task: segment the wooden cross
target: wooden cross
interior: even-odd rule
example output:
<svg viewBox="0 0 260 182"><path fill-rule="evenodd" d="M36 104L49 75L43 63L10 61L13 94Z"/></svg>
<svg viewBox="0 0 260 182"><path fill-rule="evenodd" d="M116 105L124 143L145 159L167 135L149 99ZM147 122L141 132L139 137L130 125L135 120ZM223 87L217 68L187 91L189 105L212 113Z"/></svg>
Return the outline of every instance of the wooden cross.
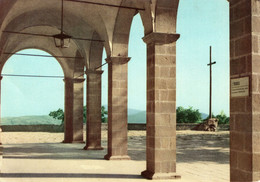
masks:
<svg viewBox="0 0 260 182"><path fill-rule="evenodd" d="M212 62L212 49L210 45L210 63L206 65L210 66L210 89L209 89L210 91L209 98L210 96L209 101L209 118L212 118L212 65L215 64L216 64L216 62Z"/></svg>

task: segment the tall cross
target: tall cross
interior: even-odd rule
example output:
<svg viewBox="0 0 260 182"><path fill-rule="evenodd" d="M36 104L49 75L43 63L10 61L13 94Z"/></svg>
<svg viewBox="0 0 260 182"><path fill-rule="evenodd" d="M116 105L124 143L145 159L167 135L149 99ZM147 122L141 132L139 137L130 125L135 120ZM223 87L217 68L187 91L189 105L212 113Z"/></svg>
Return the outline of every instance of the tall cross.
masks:
<svg viewBox="0 0 260 182"><path fill-rule="evenodd" d="M215 64L216 64L216 62L212 62L212 49L210 45L210 63L206 65L210 66L210 87L209 92L210 90L209 98L210 96L209 101L209 117L212 118L212 65Z"/></svg>

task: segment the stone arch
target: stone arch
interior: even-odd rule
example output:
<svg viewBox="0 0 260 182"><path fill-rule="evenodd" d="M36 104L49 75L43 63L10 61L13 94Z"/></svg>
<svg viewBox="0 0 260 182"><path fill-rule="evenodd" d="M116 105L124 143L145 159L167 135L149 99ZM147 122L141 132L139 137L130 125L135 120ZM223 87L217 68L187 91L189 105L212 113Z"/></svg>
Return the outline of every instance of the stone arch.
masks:
<svg viewBox="0 0 260 182"><path fill-rule="evenodd" d="M179 0L166 0L164 1L158 0L154 3L156 3L155 13L155 17L154 24L155 22L154 28L154 32L174 33L176 32L176 27L177 15Z"/></svg>
<svg viewBox="0 0 260 182"><path fill-rule="evenodd" d="M10 1L6 0L2 0L0 3L0 7L2 7L4 8L1 8L0 15L0 28L2 25L4 20L8 14L10 10L13 6L17 0Z"/></svg>
<svg viewBox="0 0 260 182"><path fill-rule="evenodd" d="M102 64L102 56L104 45L102 42L95 41L91 41L88 48L88 55L86 59L86 69L94 69ZM100 37L97 32L93 32L92 39L100 40Z"/></svg>
<svg viewBox="0 0 260 182"><path fill-rule="evenodd" d="M146 4L145 2L145 11L140 11L140 13L145 30L145 35L147 35L153 32L170 33L175 33L176 31L176 27L177 15L179 0L167 0L163 1L157 0L152 0L151 3L147 2Z"/></svg>
<svg viewBox="0 0 260 182"><path fill-rule="evenodd" d="M139 11L142 21L144 28L144 34L147 35L151 33L152 31L153 33L153 20L152 5L148 2L147 1L144 5L145 11Z"/></svg>
<svg viewBox="0 0 260 182"><path fill-rule="evenodd" d="M4 48L9 52L16 52L28 48L33 48L43 50L52 54L56 56L65 56L74 57L76 58L58 58L56 59L62 67L64 73L65 91L65 121L64 142L68 143L77 142L83 142L83 122L82 124L83 116L83 92L84 72L84 68L85 64L84 59L78 59L77 57L82 57L82 55L78 49L76 44L74 43L71 48L67 50L61 49L56 48L54 44L52 39L44 39L33 37L27 38L20 40L23 43L17 45L14 43L9 44ZM1 70L6 61L11 55L2 54Z"/></svg>
<svg viewBox="0 0 260 182"><path fill-rule="evenodd" d="M16 53L20 52L24 50L31 49L36 49L41 50L53 56L55 56L55 54L52 50L41 47L37 48L39 47L28 47L30 46L19 49L15 50L14 53ZM9 58L10 58L14 55L10 54L7 54L7 55L3 57L0 69L0 74L1 74L5 64L8 62ZM64 63L63 63L61 58L55 58L61 67L63 72L64 77L66 77L67 73L68 74L65 70L66 70Z"/></svg>
<svg viewBox="0 0 260 182"><path fill-rule="evenodd" d="M42 4L39 1L39 7L37 6L28 5L27 3L21 4L21 1L14 1L9 10L9 14L7 13L6 17L1 25L1 30L21 31L29 27L38 26L48 26L55 27L58 31L60 28L60 7L54 2L49 0L48 5ZM70 35L77 37L87 38L91 39L94 31L98 33L100 38L105 41L104 46L109 55L111 51L109 40L107 29L104 18L102 17L100 13L95 13L90 16L86 15L86 11L83 6L79 3L74 4L77 8L82 10L75 11L75 8L70 6L66 6L65 16L64 21L65 32ZM27 11L21 11L19 7L21 6L26 6ZM77 40L77 44L81 45L86 44L81 40ZM93 16L96 19L93 22ZM94 9L88 8L92 11ZM71 3L70 1L65 3ZM19 11L16 14L15 11ZM20 23L24 21L26 23ZM6 37L5 35L0 37ZM48 33L51 34L56 34L54 33ZM0 35L2 35L1 31Z"/></svg>
<svg viewBox="0 0 260 182"><path fill-rule="evenodd" d="M127 57L128 55L128 44L130 31L131 25L133 18L137 11L130 9L125 10L119 9L117 15L114 29L113 33L112 50L111 56L114 57L114 56L123 57ZM128 5L126 0L122 1L121 5L127 6Z"/></svg>
<svg viewBox="0 0 260 182"><path fill-rule="evenodd" d="M101 65L102 63L103 46L103 44L99 42L91 42L91 45L89 54L90 64L89 68L92 69L94 69ZM97 33L94 33L93 36L94 39L98 39L99 37Z"/></svg>
<svg viewBox="0 0 260 182"><path fill-rule="evenodd" d="M9 56L5 54L4 55L4 51L11 52L16 52L20 50L28 48L32 48L41 49L51 53L56 56L83 57L82 55L83 55L74 42L71 43L71 45L70 49L66 50L56 48L55 46L52 38L38 37L33 36L29 37L25 37L19 38L19 43L17 43L18 37L18 35L13 35L15 36L9 37L9 40L5 45L4 49L3 49L1 54L2 58L0 64L1 68ZM71 70L75 61L75 60L60 58L58 61L59 61L64 71L64 75L67 77L73 77L73 74L72 74L74 70ZM79 60L82 61L84 66L84 61L83 59ZM40 29L43 27L37 27Z"/></svg>
<svg viewBox="0 0 260 182"><path fill-rule="evenodd" d="M56 27L55 22L51 22L51 23L47 21L46 22L42 21L40 17L38 17L39 21L34 22L31 20L35 19L33 15L29 13L26 13L26 16L20 15L22 16L17 17L10 22L4 30L10 30L20 32L24 32L44 34L51 35L57 34L60 32L59 27ZM4 47L9 37L13 37L15 36L14 34L2 33L0 44L3 48ZM83 48L80 47L84 47L89 43L87 42L83 42L79 40L76 40L72 39L72 41L79 47L77 48L81 48L81 54L86 55ZM29 24L24 24L18 23L24 19L25 18L30 22L32 22ZM93 30L88 28L87 24L84 30L86 30L91 36L93 31ZM25 37L30 37L32 36L24 35L19 35L19 39L20 37L27 38ZM65 32L71 35L77 33L75 32ZM45 39L53 39L50 37L45 37ZM17 38L18 40L18 35Z"/></svg>

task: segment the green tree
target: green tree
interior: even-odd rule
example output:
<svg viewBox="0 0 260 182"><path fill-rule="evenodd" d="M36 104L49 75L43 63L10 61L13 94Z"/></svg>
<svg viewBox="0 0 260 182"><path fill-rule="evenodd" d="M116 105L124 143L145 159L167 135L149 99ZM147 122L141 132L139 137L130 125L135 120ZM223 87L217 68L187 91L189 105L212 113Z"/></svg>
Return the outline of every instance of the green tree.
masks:
<svg viewBox="0 0 260 182"><path fill-rule="evenodd" d="M101 119L102 123L107 123L107 117L106 117L108 113L103 105L101 108Z"/></svg>
<svg viewBox="0 0 260 182"><path fill-rule="evenodd" d="M229 122L229 117L227 117L223 110L222 110L218 116L217 114L216 118L220 121L217 122L220 124L228 124Z"/></svg>
<svg viewBox="0 0 260 182"><path fill-rule="evenodd" d="M64 123L64 111L63 110L59 108L57 111L53 111L49 113L49 116L53 117L55 119L61 120L61 125L65 124Z"/></svg>
<svg viewBox="0 0 260 182"><path fill-rule="evenodd" d="M176 111L177 113L177 123L196 123L201 122L202 118L201 119L201 114L198 109L194 109L191 107L187 108L189 109L184 109L186 108L179 106L181 107L178 107Z"/></svg>
<svg viewBox="0 0 260 182"><path fill-rule="evenodd" d="M55 119L61 120L61 125L65 124L64 123L64 112L63 110L59 108L57 111L51 111L49 114L49 116L53 117ZM101 119L102 123L107 123L107 111L106 111L104 106L102 106L101 109ZM87 117L86 110L86 106L84 106L83 109L83 123L86 123Z"/></svg>

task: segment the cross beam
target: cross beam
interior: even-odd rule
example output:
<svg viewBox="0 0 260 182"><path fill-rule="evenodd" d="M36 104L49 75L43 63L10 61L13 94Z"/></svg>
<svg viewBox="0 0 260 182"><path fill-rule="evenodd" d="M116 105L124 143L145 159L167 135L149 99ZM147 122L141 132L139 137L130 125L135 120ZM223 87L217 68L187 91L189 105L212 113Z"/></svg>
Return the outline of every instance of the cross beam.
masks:
<svg viewBox="0 0 260 182"><path fill-rule="evenodd" d="M209 93L210 91L209 95L210 99L209 97L209 118L212 118L212 65L216 64L216 62L212 62L212 48L210 45L210 63L206 65L210 66L210 84Z"/></svg>
<svg viewBox="0 0 260 182"><path fill-rule="evenodd" d="M56 76L42 75L24 75L10 74L1 74L1 76L6 77L30 77L45 78L64 78L64 76Z"/></svg>
<svg viewBox="0 0 260 182"><path fill-rule="evenodd" d="M41 34L35 33L19 32L13 31L9 31L5 30L7 31L2 31L3 33L16 34L24 35L35 36L45 37L49 37L53 38L55 36L53 35ZM71 37L71 39L78 40L90 41L99 42L105 42L104 40L96 39L87 38Z"/></svg>
<svg viewBox="0 0 260 182"><path fill-rule="evenodd" d="M12 52L4 52L3 54L11 55L26 56L38 57L53 58L60 58L75 59L84 59L84 57L76 57L64 56L60 56L46 55L31 54L18 53Z"/></svg>
<svg viewBox="0 0 260 182"><path fill-rule="evenodd" d="M110 4L100 3L87 1L79 0L64 0L67 1L79 3L91 4L94 5L105 6L117 8L129 9L141 11L145 11L145 8L140 8L125 6Z"/></svg>

